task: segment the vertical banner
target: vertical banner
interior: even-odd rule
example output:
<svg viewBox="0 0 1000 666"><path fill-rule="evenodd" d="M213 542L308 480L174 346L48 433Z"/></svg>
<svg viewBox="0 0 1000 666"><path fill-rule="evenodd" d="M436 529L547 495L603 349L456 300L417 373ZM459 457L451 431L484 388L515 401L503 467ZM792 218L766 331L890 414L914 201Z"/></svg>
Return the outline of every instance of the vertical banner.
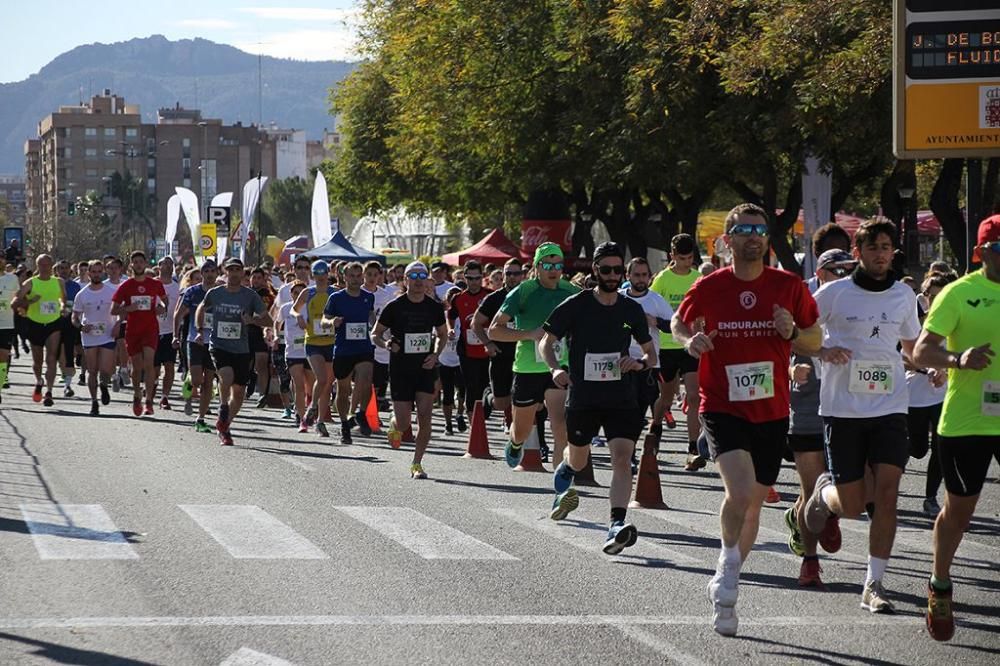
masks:
<svg viewBox="0 0 1000 666"><path fill-rule="evenodd" d="M824 170L818 159L811 155L806 157L802 181L803 207L803 240L804 256L802 264L804 278L811 278L815 273L816 268L815 261L812 251L812 236L818 228L831 220L832 174L828 171Z"/></svg>
<svg viewBox="0 0 1000 666"><path fill-rule="evenodd" d="M215 256L217 252L217 228L215 224L200 224L199 239L199 246L200 254L205 258L211 258Z"/></svg>
<svg viewBox="0 0 1000 666"><path fill-rule="evenodd" d="M318 247L324 245L332 239L334 234L331 224L328 195L325 179L321 171L317 171L313 189L311 216L311 226L313 247Z"/></svg>
<svg viewBox="0 0 1000 666"><path fill-rule="evenodd" d="M246 258L247 242L254 216L264 189L268 181L267 177L261 176L249 180L244 184L241 211L241 222L238 236L240 259L245 262Z"/></svg>
<svg viewBox="0 0 1000 666"><path fill-rule="evenodd" d="M181 209L183 212L190 231L193 245L193 249L196 255L200 253L199 247L200 231L200 216L197 195L189 189L181 187L176 187L175 190L180 202Z"/></svg>
<svg viewBox="0 0 1000 666"><path fill-rule="evenodd" d="M169 198L167 205L167 215L165 235L165 247L169 250L175 240L180 213L181 203L179 195L175 194Z"/></svg>

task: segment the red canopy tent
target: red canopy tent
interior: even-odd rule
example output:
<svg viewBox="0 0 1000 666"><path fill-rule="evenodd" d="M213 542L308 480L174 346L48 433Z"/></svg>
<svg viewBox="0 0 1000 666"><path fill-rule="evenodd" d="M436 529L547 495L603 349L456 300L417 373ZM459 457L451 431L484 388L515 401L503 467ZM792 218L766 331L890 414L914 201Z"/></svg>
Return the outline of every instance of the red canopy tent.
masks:
<svg viewBox="0 0 1000 666"><path fill-rule="evenodd" d="M461 251L444 255L441 259L452 266L462 265L471 260L476 260L484 264L488 263L501 264L512 258L520 256L520 250L513 242L508 239L500 229L493 229L480 241L471 247Z"/></svg>

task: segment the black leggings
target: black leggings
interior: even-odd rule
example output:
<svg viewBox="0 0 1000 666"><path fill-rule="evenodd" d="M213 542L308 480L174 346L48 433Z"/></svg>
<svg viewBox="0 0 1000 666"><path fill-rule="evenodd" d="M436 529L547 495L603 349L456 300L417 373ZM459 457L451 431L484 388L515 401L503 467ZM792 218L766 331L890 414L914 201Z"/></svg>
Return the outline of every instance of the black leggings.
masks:
<svg viewBox="0 0 1000 666"><path fill-rule="evenodd" d="M483 394L490 381L489 373L490 363L490 358L477 359L460 356L461 370L465 385L465 401L466 411L473 412L476 400L482 400Z"/></svg>
<svg viewBox="0 0 1000 666"><path fill-rule="evenodd" d="M930 450L930 458L928 462L925 490L925 498L936 497L942 480L942 473L939 458L939 438L936 431L942 408L942 403L926 407L909 407L907 420L909 435L911 458L923 459Z"/></svg>
<svg viewBox="0 0 1000 666"><path fill-rule="evenodd" d="M460 366L450 367L442 365L439 368L439 373L442 389L442 396L441 398L443 406L453 406L455 403L455 392L457 388L461 392L464 387L464 382Z"/></svg>

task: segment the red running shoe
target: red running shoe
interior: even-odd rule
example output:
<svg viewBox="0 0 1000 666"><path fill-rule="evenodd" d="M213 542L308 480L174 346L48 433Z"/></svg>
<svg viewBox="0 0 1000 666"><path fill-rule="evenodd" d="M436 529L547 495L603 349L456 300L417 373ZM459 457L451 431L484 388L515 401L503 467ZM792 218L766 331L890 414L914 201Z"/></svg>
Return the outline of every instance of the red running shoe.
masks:
<svg viewBox="0 0 1000 666"><path fill-rule="evenodd" d="M147 416L152 416L154 413L153 406L152 402L147 402L143 411L143 414Z"/></svg>
<svg viewBox="0 0 1000 666"><path fill-rule="evenodd" d="M804 559L801 565L798 581L799 587L811 587L823 591L826 589L820 577L821 569L818 559Z"/></svg>
<svg viewBox="0 0 1000 666"><path fill-rule="evenodd" d="M773 486L769 488L768 493L765 499L765 502L771 504L779 503L781 500L780 496Z"/></svg>
<svg viewBox="0 0 1000 666"><path fill-rule="evenodd" d="M36 385L32 394L32 401L37 403L42 401L42 395L43 385Z"/></svg>
<svg viewBox="0 0 1000 666"><path fill-rule="evenodd" d="M827 553L836 553L841 549L842 543L842 534L839 525L839 517L835 515L830 515L827 520L823 530L818 537L819 544Z"/></svg>
<svg viewBox="0 0 1000 666"><path fill-rule="evenodd" d="M141 402L141 398L133 398L132 409L133 413L136 417L141 416L143 411Z"/></svg>
<svg viewBox="0 0 1000 666"><path fill-rule="evenodd" d="M664 420L668 429L676 429L676 421L669 410L664 413Z"/></svg>
<svg viewBox="0 0 1000 666"><path fill-rule="evenodd" d="M954 633L954 621L952 609L952 589L945 591L938 590L928 583L928 604L926 618L927 629L932 638L938 641L947 641L951 639Z"/></svg>

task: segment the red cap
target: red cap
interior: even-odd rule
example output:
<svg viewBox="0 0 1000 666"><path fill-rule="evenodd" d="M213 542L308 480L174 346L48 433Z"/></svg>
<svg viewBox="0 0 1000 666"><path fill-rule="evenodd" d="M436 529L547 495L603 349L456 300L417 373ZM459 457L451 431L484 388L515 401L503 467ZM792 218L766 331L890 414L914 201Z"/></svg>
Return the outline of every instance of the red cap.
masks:
<svg viewBox="0 0 1000 666"><path fill-rule="evenodd" d="M973 254L973 260L978 262L982 261L979 251L979 247L985 244L993 242L1000 241L1000 214L984 219L980 224L978 230L976 247Z"/></svg>

